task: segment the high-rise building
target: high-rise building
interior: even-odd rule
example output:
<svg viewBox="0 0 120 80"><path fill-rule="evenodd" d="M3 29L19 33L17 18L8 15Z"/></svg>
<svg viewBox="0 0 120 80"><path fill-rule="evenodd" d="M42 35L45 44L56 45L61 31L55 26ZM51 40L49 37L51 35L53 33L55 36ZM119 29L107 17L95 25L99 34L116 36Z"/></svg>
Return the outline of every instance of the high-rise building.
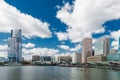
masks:
<svg viewBox="0 0 120 80"><path fill-rule="evenodd" d="M109 38L104 38L104 52L103 52L105 57L106 56L108 55L106 54L110 54L110 42Z"/></svg>
<svg viewBox="0 0 120 80"><path fill-rule="evenodd" d="M95 42L95 55L100 55L107 56L108 53L109 55L110 49L109 51L110 45L110 43L109 38L102 38L98 40Z"/></svg>
<svg viewBox="0 0 120 80"><path fill-rule="evenodd" d="M72 63L76 64L80 64L81 62L81 53L73 53L72 59Z"/></svg>
<svg viewBox="0 0 120 80"><path fill-rule="evenodd" d="M120 53L120 36L119 39L119 46L118 50Z"/></svg>
<svg viewBox="0 0 120 80"><path fill-rule="evenodd" d="M10 62L20 62L22 59L22 42L21 33L21 29L17 30L11 30L11 36L12 37L8 38L8 48L9 46L8 53L8 58Z"/></svg>
<svg viewBox="0 0 120 80"><path fill-rule="evenodd" d="M107 60L110 61L115 61L120 62L120 37L119 39L119 47L117 52L116 53L107 55Z"/></svg>
<svg viewBox="0 0 120 80"><path fill-rule="evenodd" d="M92 39L90 38L84 38L83 42L82 43L82 56L81 54L82 58L82 63L87 63L87 57L92 56Z"/></svg>

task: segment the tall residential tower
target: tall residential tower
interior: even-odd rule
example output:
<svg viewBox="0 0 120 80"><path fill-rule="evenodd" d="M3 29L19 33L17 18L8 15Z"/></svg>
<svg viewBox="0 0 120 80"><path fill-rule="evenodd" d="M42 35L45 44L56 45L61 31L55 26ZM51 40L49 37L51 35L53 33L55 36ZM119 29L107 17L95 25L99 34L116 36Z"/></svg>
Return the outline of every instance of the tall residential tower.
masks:
<svg viewBox="0 0 120 80"><path fill-rule="evenodd" d="M92 39L90 38L84 38L82 48L82 63L87 63L87 57L92 56Z"/></svg>

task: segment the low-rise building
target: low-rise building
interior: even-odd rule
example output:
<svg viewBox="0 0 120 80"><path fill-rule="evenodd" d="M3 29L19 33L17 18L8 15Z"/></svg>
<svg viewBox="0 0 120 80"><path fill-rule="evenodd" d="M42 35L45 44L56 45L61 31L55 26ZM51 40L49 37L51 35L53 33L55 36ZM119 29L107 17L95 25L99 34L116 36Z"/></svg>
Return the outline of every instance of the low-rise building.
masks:
<svg viewBox="0 0 120 80"><path fill-rule="evenodd" d="M58 57L59 61L59 62L64 63L71 63L72 61L72 57L70 56L60 56Z"/></svg>
<svg viewBox="0 0 120 80"><path fill-rule="evenodd" d="M32 57L32 61L40 61L40 56L36 55L33 55Z"/></svg>
<svg viewBox="0 0 120 80"><path fill-rule="evenodd" d="M107 60L109 61L113 61L120 62L120 52L116 52L118 53L112 54L107 55Z"/></svg>
<svg viewBox="0 0 120 80"><path fill-rule="evenodd" d="M110 54L115 54L117 51L118 50L112 49L110 50Z"/></svg>
<svg viewBox="0 0 120 80"><path fill-rule="evenodd" d="M50 56L40 56L40 62L53 62L53 58Z"/></svg>
<svg viewBox="0 0 120 80"><path fill-rule="evenodd" d="M98 62L96 63L101 62L107 61L107 58L105 56L101 55L97 55L95 56L87 57L87 62L89 63L94 62Z"/></svg>

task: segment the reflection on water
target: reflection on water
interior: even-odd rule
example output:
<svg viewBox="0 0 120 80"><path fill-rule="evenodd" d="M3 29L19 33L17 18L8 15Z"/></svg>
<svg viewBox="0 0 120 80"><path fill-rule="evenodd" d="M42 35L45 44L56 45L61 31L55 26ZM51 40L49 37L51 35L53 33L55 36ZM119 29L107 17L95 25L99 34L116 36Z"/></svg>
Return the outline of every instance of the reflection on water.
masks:
<svg viewBox="0 0 120 80"><path fill-rule="evenodd" d="M15 66L9 67L11 66L7 66L5 67L0 67L0 80L120 80L120 72L112 71L114 70L100 69L96 69L92 68L90 69L86 68L88 69L84 68L75 68L65 67L61 67L45 66Z"/></svg>

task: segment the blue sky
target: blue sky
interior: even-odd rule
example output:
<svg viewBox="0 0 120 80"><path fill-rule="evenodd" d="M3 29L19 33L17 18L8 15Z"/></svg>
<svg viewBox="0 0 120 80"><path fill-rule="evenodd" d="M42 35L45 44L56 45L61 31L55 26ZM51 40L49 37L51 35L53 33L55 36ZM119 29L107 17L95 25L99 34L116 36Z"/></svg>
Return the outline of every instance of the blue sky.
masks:
<svg viewBox="0 0 120 80"><path fill-rule="evenodd" d="M1 18L0 27L1 25L0 36L0 45L4 47L1 51L1 55L6 52L7 38L10 37L10 29L14 28L21 28L23 32L23 44L24 44L23 48L24 54L27 54L27 56L35 52L34 50L39 50L38 52L39 53L44 53L40 51L40 50L45 49L45 53L51 53L55 52L55 54L61 54L63 53L68 54L74 52L80 52L81 50L81 42L83 38L88 37L92 37L93 39L93 44L98 39L106 36L111 38L111 48L117 49L118 47L118 39L120 32L120 11L119 13L120 7L120 1L118 0L115 3L114 0L108 1L101 0L95 1L89 0L91 1L83 0L6 0L4 1L0 1L0 13L2 13L1 17L3 17L3 21Z"/></svg>
<svg viewBox="0 0 120 80"><path fill-rule="evenodd" d="M57 47L55 46L61 44L61 42L59 42L55 34L53 33L56 32L61 31L65 31L67 27L65 24L61 23L61 21L55 17L56 15L57 10L56 5L63 5L63 1L61 0L54 0L54 2L50 0L41 0L37 1L29 0L30 1L24 0L18 0L16 1L6 0L7 4L8 2L9 4L14 6L21 11L21 12L26 13L33 16L34 17L35 17L42 20L43 21L48 22L50 24L49 28L52 33L52 36L54 36L50 38L46 38L44 39L36 37L35 39L28 39L30 40L25 39L24 41L25 43L30 42L35 43L37 48L38 47L40 47L38 46L52 48ZM68 42L67 42L68 44L70 43Z"/></svg>

